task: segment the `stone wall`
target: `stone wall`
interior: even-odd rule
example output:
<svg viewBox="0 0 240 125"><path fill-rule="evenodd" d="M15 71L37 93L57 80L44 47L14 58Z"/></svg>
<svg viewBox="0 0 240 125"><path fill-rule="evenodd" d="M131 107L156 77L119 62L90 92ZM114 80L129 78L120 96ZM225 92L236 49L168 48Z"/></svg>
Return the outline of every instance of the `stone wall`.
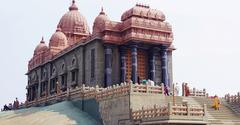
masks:
<svg viewBox="0 0 240 125"><path fill-rule="evenodd" d="M39 99L40 95L40 87L42 82L47 81L48 81L48 92L50 89L50 83L51 79L56 78L61 85L61 75L66 74L67 74L67 87L72 87L70 86L75 85L82 86L80 85L85 84L88 86L94 86L97 84L101 87L103 86L104 80L104 51L102 42L98 40L95 40L80 46L79 46L57 58L38 67L28 73L29 81L30 84L38 84L37 96ZM91 78L91 50L95 48L95 73L94 78ZM74 70L77 70L77 74L76 81L72 81L72 73L70 73ZM117 75L120 73L115 73L114 78L115 78L115 82L119 82ZM115 63L120 60L115 57L116 59L114 63L117 67L120 63ZM118 52L115 52L115 56L117 56ZM29 80L35 77L34 79L36 80ZM45 74L45 76L43 76L43 71ZM53 70L55 70L55 73L53 73ZM119 51L117 49L115 51Z"/></svg>
<svg viewBox="0 0 240 125"><path fill-rule="evenodd" d="M127 96L116 97L118 98L113 98L106 100L100 101L99 104L99 111L101 115L104 125L116 125L128 123L130 118L130 110L129 108L130 104L129 95L125 95Z"/></svg>
<svg viewBox="0 0 240 125"><path fill-rule="evenodd" d="M156 95L157 94L139 93L140 94L135 93L133 94L131 94L130 99L131 103L130 107L133 111L136 110L142 109L142 107L151 107L156 104L161 105L167 105L168 101L165 95L164 97L162 94Z"/></svg>
<svg viewBox="0 0 240 125"><path fill-rule="evenodd" d="M99 41L95 41L90 43L85 46L85 73L85 81L84 83L88 86L95 86L97 83L100 87L103 86L104 80L104 49L103 44ZM91 78L91 50L94 49L95 49L95 71L94 78Z"/></svg>

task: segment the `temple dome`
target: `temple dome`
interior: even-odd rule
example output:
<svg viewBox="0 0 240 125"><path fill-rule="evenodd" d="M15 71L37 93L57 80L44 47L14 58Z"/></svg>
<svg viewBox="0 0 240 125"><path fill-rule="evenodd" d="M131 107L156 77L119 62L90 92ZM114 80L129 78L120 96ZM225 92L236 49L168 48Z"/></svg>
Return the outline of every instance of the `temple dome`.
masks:
<svg viewBox="0 0 240 125"><path fill-rule="evenodd" d="M95 34L101 32L101 31L104 27L105 22L110 20L109 19L108 17L103 10L103 7L101 11L99 14L95 19L93 27L93 34Z"/></svg>
<svg viewBox="0 0 240 125"><path fill-rule="evenodd" d="M68 45L68 43L67 38L63 32L62 33L60 28L58 28L54 34L52 36L49 43L49 47L50 49L54 47L56 48L60 48L63 49L67 47Z"/></svg>
<svg viewBox="0 0 240 125"><path fill-rule="evenodd" d="M34 55L35 55L39 54L48 50L48 48L46 44L45 43L44 39L42 37L42 39L38 45L36 47L34 51Z"/></svg>
<svg viewBox="0 0 240 125"><path fill-rule="evenodd" d="M65 14L62 17L57 27L62 29L62 32L66 34L66 35L70 34L74 34L86 36L90 34L88 24L87 26L87 22L84 16L82 16L78 10L78 8L75 3L75 0L73 0L72 3L73 4L69 7L69 11Z"/></svg>
<svg viewBox="0 0 240 125"><path fill-rule="evenodd" d="M121 20L124 21L128 19L129 18L133 17L137 17L149 19L164 21L165 20L165 16L162 11L157 10L153 9L152 10L149 6L138 4L136 4L136 6L125 12L123 14L121 17Z"/></svg>

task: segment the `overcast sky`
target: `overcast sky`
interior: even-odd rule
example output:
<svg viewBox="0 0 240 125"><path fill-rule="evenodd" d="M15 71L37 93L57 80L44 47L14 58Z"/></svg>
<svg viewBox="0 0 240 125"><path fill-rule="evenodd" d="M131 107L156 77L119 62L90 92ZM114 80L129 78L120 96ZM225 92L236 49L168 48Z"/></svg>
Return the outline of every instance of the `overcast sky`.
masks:
<svg viewBox="0 0 240 125"><path fill-rule="evenodd" d="M210 95L223 95L227 93L236 94L240 89L240 81L239 77L240 65L240 31L240 7L239 9L240 1L236 0L175 0L177 1L169 0L97 0L77 0L77 4L82 15L85 16L91 29L94 19L99 13L102 5L110 20L119 21L123 12L131 8L138 2L148 4L151 8L158 9L164 12L166 16L166 20L172 25L174 36L174 44L177 49L173 54L173 63L174 81L179 83L186 82L190 83L190 86L201 89L206 88ZM27 72L27 64L33 54L34 49L41 39L43 35L47 44L51 36L55 31L59 20L68 10L71 0L6 0L1 2L0 7L0 60L0 106L11 101L17 96L21 102L25 99L27 80L27 76L23 75Z"/></svg>

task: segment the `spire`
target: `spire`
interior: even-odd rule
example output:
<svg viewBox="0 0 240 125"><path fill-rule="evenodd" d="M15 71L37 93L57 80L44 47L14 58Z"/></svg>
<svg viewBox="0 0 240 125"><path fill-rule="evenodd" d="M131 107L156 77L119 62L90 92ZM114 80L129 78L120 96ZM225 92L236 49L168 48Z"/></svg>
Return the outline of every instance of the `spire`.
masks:
<svg viewBox="0 0 240 125"><path fill-rule="evenodd" d="M69 11L76 10L78 10L78 8L75 3L75 0L72 0L72 4L69 8Z"/></svg>

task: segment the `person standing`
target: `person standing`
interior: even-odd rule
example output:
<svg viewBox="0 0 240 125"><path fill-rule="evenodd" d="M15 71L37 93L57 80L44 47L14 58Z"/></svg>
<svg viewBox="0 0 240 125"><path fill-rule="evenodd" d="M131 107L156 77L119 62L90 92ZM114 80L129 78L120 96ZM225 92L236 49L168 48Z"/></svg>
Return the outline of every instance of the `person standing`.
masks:
<svg viewBox="0 0 240 125"><path fill-rule="evenodd" d="M190 94L190 92L189 87L187 83L185 83L185 88L184 86L185 90L185 96L189 96Z"/></svg>
<svg viewBox="0 0 240 125"><path fill-rule="evenodd" d="M15 109L19 109L19 103L18 98L16 98L15 103Z"/></svg>
<svg viewBox="0 0 240 125"><path fill-rule="evenodd" d="M165 84L164 86L164 92L165 96L169 96L169 89Z"/></svg>
<svg viewBox="0 0 240 125"><path fill-rule="evenodd" d="M215 110L219 110L220 108L220 101L217 95L215 95L213 101L213 106L212 106Z"/></svg>
<svg viewBox="0 0 240 125"><path fill-rule="evenodd" d="M178 83L176 83L175 88L175 96L179 96L179 91L180 87L179 87Z"/></svg>

